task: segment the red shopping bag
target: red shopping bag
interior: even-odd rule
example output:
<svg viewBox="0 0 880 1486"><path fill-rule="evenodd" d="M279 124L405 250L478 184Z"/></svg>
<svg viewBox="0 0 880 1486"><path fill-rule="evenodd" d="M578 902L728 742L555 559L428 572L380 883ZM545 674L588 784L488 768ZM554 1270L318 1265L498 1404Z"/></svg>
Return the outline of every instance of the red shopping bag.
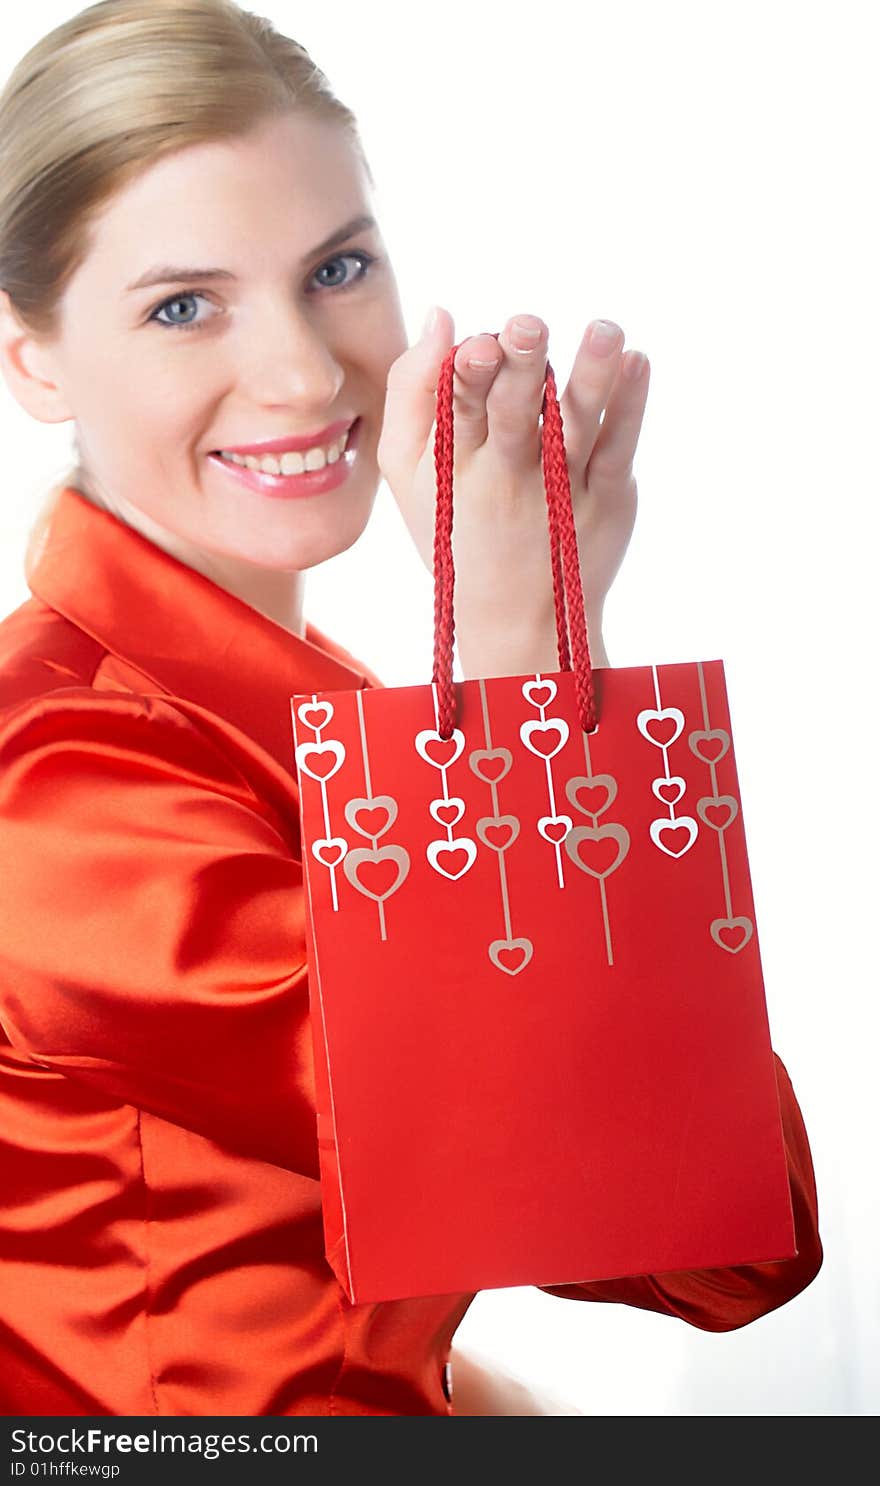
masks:
<svg viewBox="0 0 880 1486"><path fill-rule="evenodd" d="M310 992L326 1256L352 1303L787 1259L797 1252L723 664L721 660L592 669L560 412L549 362L542 411L542 442L560 671L453 683L452 406L453 347L442 365L437 394L434 670L430 685L299 694L291 698L308 908Z"/></svg>

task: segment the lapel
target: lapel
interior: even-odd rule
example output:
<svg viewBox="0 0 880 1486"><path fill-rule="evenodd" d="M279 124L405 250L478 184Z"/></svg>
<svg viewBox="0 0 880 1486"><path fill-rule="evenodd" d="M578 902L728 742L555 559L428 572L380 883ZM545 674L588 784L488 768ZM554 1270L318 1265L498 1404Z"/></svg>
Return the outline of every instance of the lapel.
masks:
<svg viewBox="0 0 880 1486"><path fill-rule="evenodd" d="M297 693L381 685L377 677L309 622L305 638L296 636L164 550L68 485L62 487L29 584L32 593L115 655L136 667L168 694L189 698L225 718L268 750L289 773L293 747L289 697Z"/></svg>

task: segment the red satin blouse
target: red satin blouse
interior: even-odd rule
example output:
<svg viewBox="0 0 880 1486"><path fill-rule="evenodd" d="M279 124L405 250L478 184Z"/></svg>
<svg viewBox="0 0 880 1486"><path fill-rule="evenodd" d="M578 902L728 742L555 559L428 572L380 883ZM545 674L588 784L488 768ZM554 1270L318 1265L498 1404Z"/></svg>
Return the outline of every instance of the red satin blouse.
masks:
<svg viewBox="0 0 880 1486"><path fill-rule="evenodd" d="M6 1415L445 1415L453 1412L445 1366L453 1336L474 1295L456 1294L351 1306L324 1258L304 930L305 908L289 700L295 692L382 684L371 672L312 625L300 639L174 558L73 488L63 488L26 601L0 623L0 1385L0 1408ZM785 1069L776 1061L799 1255L784 1262L541 1288L573 1300L615 1301L669 1314L711 1332L739 1327L791 1299L813 1279L822 1261L812 1161L801 1114Z"/></svg>

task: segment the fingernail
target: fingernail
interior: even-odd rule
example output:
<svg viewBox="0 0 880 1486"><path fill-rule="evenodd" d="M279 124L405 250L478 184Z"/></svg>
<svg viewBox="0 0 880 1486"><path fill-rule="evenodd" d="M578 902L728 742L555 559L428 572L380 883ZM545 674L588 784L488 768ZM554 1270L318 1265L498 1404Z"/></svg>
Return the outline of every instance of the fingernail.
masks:
<svg viewBox="0 0 880 1486"><path fill-rule="evenodd" d="M608 355L618 340L620 333L620 329L615 323L602 319L593 322L590 329L589 343L591 351L600 356Z"/></svg>
<svg viewBox="0 0 880 1486"><path fill-rule="evenodd" d="M638 380L642 373L646 364L647 359L643 353L635 351L626 359L624 371L625 377L629 380L634 381Z"/></svg>
<svg viewBox="0 0 880 1486"><path fill-rule="evenodd" d="M513 322L513 327L519 336L536 341L540 338L542 332L541 327L537 327L527 322L517 318Z"/></svg>
<svg viewBox="0 0 880 1486"><path fill-rule="evenodd" d="M423 339L433 333L438 321L438 307L435 305L429 309L422 328L420 339Z"/></svg>

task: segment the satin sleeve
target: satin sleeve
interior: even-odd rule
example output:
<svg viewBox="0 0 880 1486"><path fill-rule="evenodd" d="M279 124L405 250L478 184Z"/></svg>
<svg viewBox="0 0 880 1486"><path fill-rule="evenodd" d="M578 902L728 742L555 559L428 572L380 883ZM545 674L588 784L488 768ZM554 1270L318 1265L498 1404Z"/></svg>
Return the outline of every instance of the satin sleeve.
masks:
<svg viewBox="0 0 880 1486"><path fill-rule="evenodd" d="M774 1053L776 1075L795 1231L797 1256L784 1260L731 1267L631 1276L588 1283L535 1287L566 1299L619 1303L674 1316L704 1331L721 1332L740 1328L789 1301L808 1286L822 1267L823 1249L819 1233L816 1182L806 1128L787 1070L778 1055Z"/></svg>
<svg viewBox="0 0 880 1486"><path fill-rule="evenodd" d="M231 742L197 725L176 703L158 698L66 688L0 716L0 847L4 884L0 900L0 1022L10 1042L35 1063L260 1159L319 1179L309 1016L303 878L296 826L257 795Z"/></svg>

